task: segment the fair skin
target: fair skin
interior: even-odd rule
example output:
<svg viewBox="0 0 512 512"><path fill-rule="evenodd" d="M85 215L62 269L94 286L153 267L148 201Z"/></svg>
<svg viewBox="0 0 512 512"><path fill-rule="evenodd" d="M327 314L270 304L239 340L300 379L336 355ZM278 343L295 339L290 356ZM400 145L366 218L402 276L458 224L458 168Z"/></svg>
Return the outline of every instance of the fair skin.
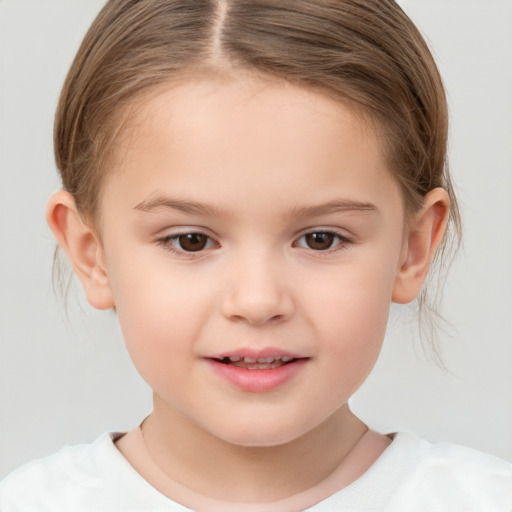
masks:
<svg viewBox="0 0 512 512"><path fill-rule="evenodd" d="M48 222L68 254L92 305L103 310L115 307L126 343L135 366L154 391L154 409L143 427L147 451L161 473L202 494L232 501L263 503L299 493L321 481L342 461L364 433L367 427L349 411L347 400L367 378L381 350L391 301L408 303L419 293L433 255L443 235L448 211L448 195L439 188L427 194L423 208L406 220L401 188L386 167L379 136L352 111L341 103L292 85L246 77L239 79L209 77L160 91L141 105L117 152L117 161L102 191L99 230L81 221L72 197L64 190L54 194L48 206ZM137 457L123 437L117 446L137 469ZM390 443L385 437L373 446L369 466ZM236 362L239 357L275 359L254 370L254 362Z"/></svg>

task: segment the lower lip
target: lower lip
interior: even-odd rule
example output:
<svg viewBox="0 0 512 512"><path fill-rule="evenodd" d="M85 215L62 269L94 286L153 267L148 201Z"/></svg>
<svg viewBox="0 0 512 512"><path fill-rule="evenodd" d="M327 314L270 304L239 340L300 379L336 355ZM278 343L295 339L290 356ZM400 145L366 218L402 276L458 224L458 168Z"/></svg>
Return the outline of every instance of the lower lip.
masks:
<svg viewBox="0 0 512 512"><path fill-rule="evenodd" d="M216 360L209 359L207 360L217 375L242 390L255 393L259 393L271 391L281 386L294 377L304 366L308 359L299 359L279 367L268 369L258 369L250 370L232 365L222 363Z"/></svg>

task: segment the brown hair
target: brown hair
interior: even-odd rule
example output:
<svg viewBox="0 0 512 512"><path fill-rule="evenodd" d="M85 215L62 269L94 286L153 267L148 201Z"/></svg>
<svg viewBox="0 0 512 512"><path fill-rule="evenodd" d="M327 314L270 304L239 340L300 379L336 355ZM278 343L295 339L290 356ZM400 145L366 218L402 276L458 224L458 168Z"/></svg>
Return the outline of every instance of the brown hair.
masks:
<svg viewBox="0 0 512 512"><path fill-rule="evenodd" d="M162 85L187 76L219 70L228 72L247 71L281 79L333 96L356 107L380 129L386 141L386 155L390 171L395 174L402 187L408 212L418 210L426 193L437 187L445 188L451 197L450 226L460 236L460 219L447 165L447 104L441 78L427 45L418 30L397 4L391 0L109 0L89 29L67 76L57 110L54 135L56 161L61 174L64 188L74 195L81 213L92 222L96 217L102 183L106 176L114 140L122 126L121 117L130 103ZM429 304L423 291L419 304L428 309ZM442 256L448 246L449 236L438 255Z"/></svg>

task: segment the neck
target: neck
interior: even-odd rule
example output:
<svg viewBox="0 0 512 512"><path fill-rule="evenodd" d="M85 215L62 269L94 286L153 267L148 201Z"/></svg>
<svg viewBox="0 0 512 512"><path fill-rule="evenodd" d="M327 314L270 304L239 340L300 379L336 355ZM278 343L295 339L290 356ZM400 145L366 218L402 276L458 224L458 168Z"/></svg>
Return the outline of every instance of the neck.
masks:
<svg viewBox="0 0 512 512"><path fill-rule="evenodd" d="M225 441L191 423L185 418L161 404L156 398L154 411L145 421L142 428L143 436L147 451L156 466L167 476L185 487L203 495L232 502L262 503L279 500L300 493L324 480L341 463L367 430L366 426L352 414L346 404L319 426L297 439L277 446L254 447L240 446Z"/></svg>

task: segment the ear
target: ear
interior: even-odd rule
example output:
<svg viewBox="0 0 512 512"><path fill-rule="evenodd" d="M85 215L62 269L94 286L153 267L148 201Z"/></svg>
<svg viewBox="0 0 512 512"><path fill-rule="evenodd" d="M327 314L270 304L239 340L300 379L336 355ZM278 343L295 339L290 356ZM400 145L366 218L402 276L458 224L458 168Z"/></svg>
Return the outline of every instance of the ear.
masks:
<svg viewBox="0 0 512 512"><path fill-rule="evenodd" d="M435 188L425 196L423 206L411 222L405 239L403 253L393 289L392 300L398 303L409 303L417 297L427 276L430 265L437 249L445 234L449 211L450 200L447 192L441 188Z"/></svg>
<svg viewBox="0 0 512 512"><path fill-rule="evenodd" d="M96 234L82 219L77 209L75 200L72 195L64 190L60 190L50 197L47 207L46 216L48 224L72 263L75 272L83 285L89 304L98 309L109 309L114 307L115 305L106 270L102 246Z"/></svg>

